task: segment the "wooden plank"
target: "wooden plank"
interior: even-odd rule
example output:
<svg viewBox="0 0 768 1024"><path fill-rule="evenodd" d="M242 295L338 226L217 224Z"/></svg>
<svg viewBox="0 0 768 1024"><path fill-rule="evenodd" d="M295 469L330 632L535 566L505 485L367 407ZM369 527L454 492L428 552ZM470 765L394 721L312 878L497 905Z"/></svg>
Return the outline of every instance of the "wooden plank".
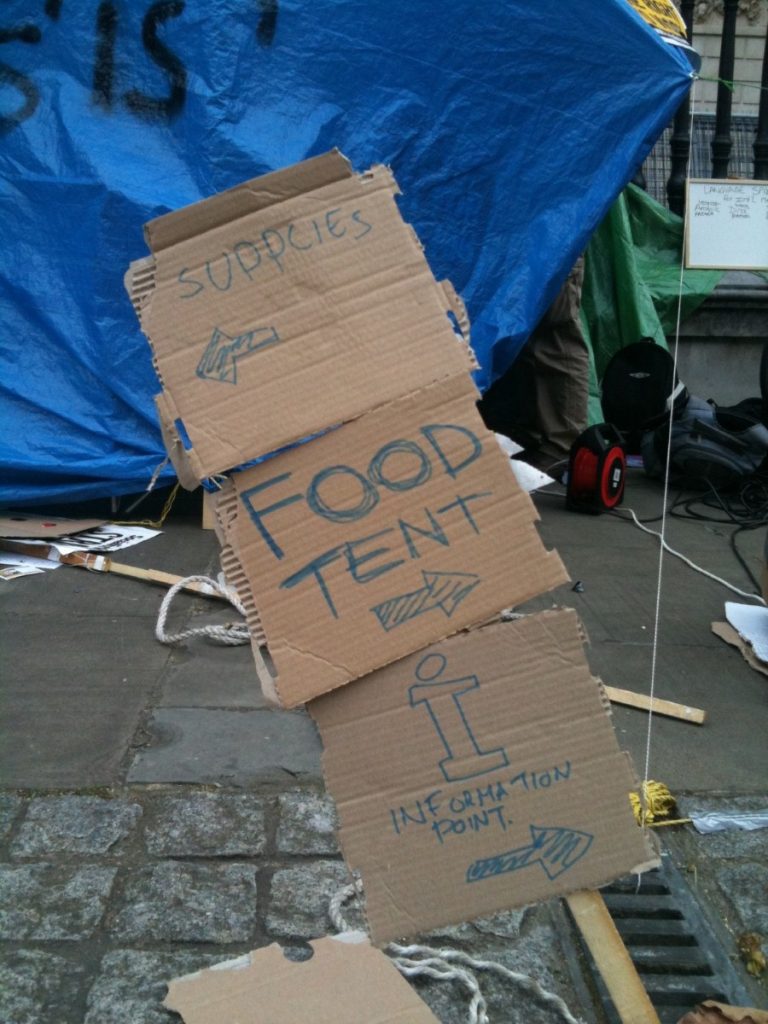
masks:
<svg viewBox="0 0 768 1024"><path fill-rule="evenodd" d="M149 569L114 562L106 556L93 553L75 552L60 557L60 561L64 564L80 567L99 572L109 572L165 586L170 588L181 581L183 577L159 570ZM184 590L223 600L228 599L207 584L198 582L191 582L184 585Z"/></svg>
<svg viewBox="0 0 768 1024"><path fill-rule="evenodd" d="M645 990L600 893L584 890L572 894L566 897L569 908L610 994L622 1024L660 1024L659 1018Z"/></svg>
<svg viewBox="0 0 768 1024"><path fill-rule="evenodd" d="M649 696L631 691L604 685L605 692L611 702L650 711L652 706L653 713L675 718L702 726L706 719L706 711L702 709L685 705L655 697L651 700Z"/></svg>

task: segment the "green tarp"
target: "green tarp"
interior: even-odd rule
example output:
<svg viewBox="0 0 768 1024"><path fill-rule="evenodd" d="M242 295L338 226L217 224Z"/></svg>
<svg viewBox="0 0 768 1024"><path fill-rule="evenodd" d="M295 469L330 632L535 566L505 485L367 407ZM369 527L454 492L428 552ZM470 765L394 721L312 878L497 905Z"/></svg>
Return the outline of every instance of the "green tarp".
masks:
<svg viewBox="0 0 768 1024"><path fill-rule="evenodd" d="M584 333L590 353L589 423L602 422L599 383L610 359L619 349L644 337L652 337L666 348L666 335L674 335L676 328L681 277L682 219L659 204L638 187L630 184L619 197L591 238L586 254L581 316ZM692 314L714 289L724 272L718 270L688 270L683 273L681 320Z"/></svg>

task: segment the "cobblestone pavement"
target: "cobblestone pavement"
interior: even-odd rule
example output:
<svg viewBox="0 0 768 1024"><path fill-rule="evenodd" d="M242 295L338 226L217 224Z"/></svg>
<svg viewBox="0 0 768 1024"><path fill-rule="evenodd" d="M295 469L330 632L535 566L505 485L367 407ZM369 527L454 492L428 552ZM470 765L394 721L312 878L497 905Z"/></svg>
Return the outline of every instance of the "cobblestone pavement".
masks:
<svg viewBox="0 0 768 1024"><path fill-rule="evenodd" d="M86 793L0 795L0 939L4 947L0 975L0 1020L5 1024L165 1024L179 1018L161 1006L166 984L173 977L276 941L297 952L312 938L334 933L327 916L328 899L349 879L336 843L334 809L328 797L313 786L263 794L196 787L161 786ZM432 944L450 944L532 975L546 988L558 993L575 1012L582 1012L547 905L437 931L428 938ZM495 1021L555 1022L562 1019L533 996L492 981L486 986ZM445 1024L466 1020L465 1000L453 984L419 984L422 995ZM361 923L353 906L346 916L352 925Z"/></svg>

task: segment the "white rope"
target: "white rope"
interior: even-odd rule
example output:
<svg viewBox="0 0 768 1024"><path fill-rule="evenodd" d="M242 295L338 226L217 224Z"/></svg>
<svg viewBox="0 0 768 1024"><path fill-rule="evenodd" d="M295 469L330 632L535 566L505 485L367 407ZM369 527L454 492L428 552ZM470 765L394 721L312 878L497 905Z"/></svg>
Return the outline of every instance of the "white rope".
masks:
<svg viewBox="0 0 768 1024"><path fill-rule="evenodd" d="M246 622L230 623L192 627L177 633L167 633L165 627L166 621L173 598L188 584L195 583L204 585L229 601L242 616L246 618L246 612L236 594L219 581L202 575L192 575L182 579L169 589L161 604L155 629L155 636L159 642L170 645L177 644L196 636L203 636L218 644L230 646L242 645L250 642L250 632Z"/></svg>
<svg viewBox="0 0 768 1024"><path fill-rule="evenodd" d="M655 605L649 694L650 700L648 715L643 785L640 790L644 821L647 813L646 797L647 785L650 775L651 746L654 715L653 711L656 679L664 555L667 549L666 538L667 507L672 445L672 431L674 416L673 399L677 370L680 329L682 314L682 300L684 280L685 258L689 220L689 203L686 201L684 213L675 337L673 352L672 389L670 399L666 456L664 478L657 585ZM689 137L693 140L693 133L696 85L695 80L691 90ZM692 144L689 148L685 176L687 181L690 176Z"/></svg>
<svg viewBox="0 0 768 1024"><path fill-rule="evenodd" d="M463 952L451 949L437 949L421 944L402 945L390 942L387 949L400 973L409 978L421 975L444 981L456 981L469 993L468 1024L490 1024L487 1009L487 1003L478 980L472 971L484 971L496 974L537 997L543 1003L558 1013L566 1024L583 1024L582 1020L573 1016L566 1004L559 996L546 990L533 978L525 974L513 971L494 961L476 958ZM329 916L334 927L340 932L348 931L351 927L344 918L341 907L349 899L362 893L361 881L357 880L336 892L331 898L329 906Z"/></svg>

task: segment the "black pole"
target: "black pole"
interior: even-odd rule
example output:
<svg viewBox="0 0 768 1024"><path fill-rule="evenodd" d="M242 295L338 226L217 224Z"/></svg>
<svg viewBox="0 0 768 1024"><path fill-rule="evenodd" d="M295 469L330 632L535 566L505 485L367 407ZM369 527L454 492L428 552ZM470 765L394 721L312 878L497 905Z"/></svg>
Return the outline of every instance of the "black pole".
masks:
<svg viewBox="0 0 768 1024"><path fill-rule="evenodd" d="M738 0L724 0L723 27L719 68L719 78L717 98L715 135L711 144L712 158L712 174L714 178L727 178L732 143L731 126L732 88L724 84L724 80L732 83L734 71L736 24L738 9Z"/></svg>
<svg viewBox="0 0 768 1024"><path fill-rule="evenodd" d="M768 30L767 32L763 59L762 76L762 91L760 95L758 121L756 136L753 148L754 152L754 179L768 179Z"/></svg>
<svg viewBox="0 0 768 1024"><path fill-rule="evenodd" d="M674 117L673 130L670 140L671 172L667 184L667 192L669 207L675 213L683 217L685 204L685 183L691 144L690 125L690 93L687 92ZM683 0L681 7L681 14L685 22L687 41L692 44L693 40L693 16L695 0Z"/></svg>

